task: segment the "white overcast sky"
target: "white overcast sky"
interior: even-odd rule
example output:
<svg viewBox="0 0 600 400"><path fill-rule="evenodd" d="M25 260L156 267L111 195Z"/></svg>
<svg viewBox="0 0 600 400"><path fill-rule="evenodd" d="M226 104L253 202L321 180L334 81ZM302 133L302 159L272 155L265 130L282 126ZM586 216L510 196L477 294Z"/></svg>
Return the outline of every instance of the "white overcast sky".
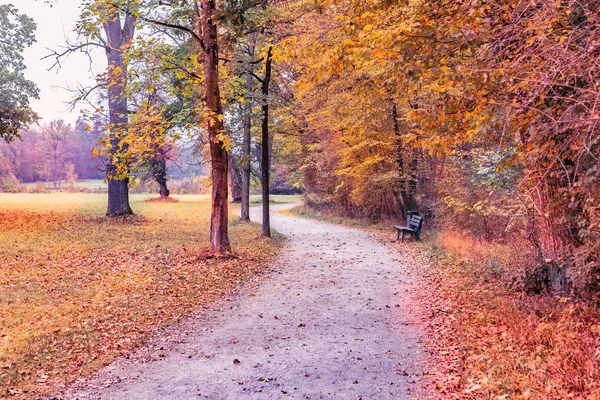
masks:
<svg viewBox="0 0 600 400"><path fill-rule="evenodd" d="M62 67L58 70L48 71L54 60L50 59L40 60L49 53L51 48L58 50L65 45L66 36L73 38L72 31L79 17L81 0L55 0L52 7L41 0L0 0L0 4L11 4L17 8L20 13L24 13L33 18L37 25L36 36L37 42L24 53L27 69L25 73L27 78L37 84L40 91L40 100L32 100L32 108L47 122L56 118L60 118L72 123L76 121L84 104L69 112L68 103L74 95L65 88L75 88L79 84L86 86L92 86L96 83L93 78L97 72L103 71L106 62L101 49L95 50L94 63L91 70L89 59L83 54L74 54L62 61Z"/></svg>

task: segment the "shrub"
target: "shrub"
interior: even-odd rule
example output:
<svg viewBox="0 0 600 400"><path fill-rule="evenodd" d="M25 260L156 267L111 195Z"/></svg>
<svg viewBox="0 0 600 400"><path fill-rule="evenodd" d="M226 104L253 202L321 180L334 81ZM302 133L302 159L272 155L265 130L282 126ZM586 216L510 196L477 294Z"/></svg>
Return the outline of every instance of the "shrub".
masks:
<svg viewBox="0 0 600 400"><path fill-rule="evenodd" d="M172 195L173 194L205 194L209 193L211 186L209 177L201 176L197 176L193 177L189 177L178 179L168 180L167 185ZM130 190L134 193L152 193L158 191L158 186L153 180L144 180L136 185Z"/></svg>
<svg viewBox="0 0 600 400"><path fill-rule="evenodd" d="M7 177L2 178L2 191L8 193L17 193L21 192L23 188L22 187L19 181L15 178L11 176L7 176Z"/></svg>

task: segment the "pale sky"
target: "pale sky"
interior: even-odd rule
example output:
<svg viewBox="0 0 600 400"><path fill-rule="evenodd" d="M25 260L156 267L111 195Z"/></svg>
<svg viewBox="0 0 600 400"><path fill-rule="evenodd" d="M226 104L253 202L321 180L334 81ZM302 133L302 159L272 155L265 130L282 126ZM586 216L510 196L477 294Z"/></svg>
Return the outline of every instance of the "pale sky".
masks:
<svg viewBox="0 0 600 400"><path fill-rule="evenodd" d="M90 71L90 62L85 54L73 54L61 62L62 66L59 70L48 71L55 59L40 60L50 53L50 49L60 50L65 44L65 38L69 36L73 38L72 31L79 16L81 0L55 0L52 7L41 0L0 0L0 4L11 4L17 8L21 14L25 14L34 19L37 25L36 36L37 42L24 53L27 69L25 73L27 78L37 84L40 91L40 99L31 101L33 109L47 122L58 117L72 123L75 122L85 104L80 105L74 111L69 111L68 103L74 96L65 88L76 88L79 83L85 86L92 86L96 83L93 78L97 72L101 72L105 67L106 63L102 49L94 50L94 64Z"/></svg>

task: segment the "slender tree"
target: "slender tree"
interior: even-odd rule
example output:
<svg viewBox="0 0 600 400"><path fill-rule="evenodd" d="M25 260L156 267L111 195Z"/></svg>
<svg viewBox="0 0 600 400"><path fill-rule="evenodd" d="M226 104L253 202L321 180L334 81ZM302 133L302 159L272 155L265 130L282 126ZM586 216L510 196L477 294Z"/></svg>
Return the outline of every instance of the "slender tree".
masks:
<svg viewBox="0 0 600 400"><path fill-rule="evenodd" d="M268 48L265 63L265 74L261 81L262 104L261 145L261 175L262 197L262 206L263 212L262 221L262 234L267 237L271 237L270 226L270 192L269 188L270 180L270 158L269 117L269 90L272 74L272 65L273 47L271 44Z"/></svg>
<svg viewBox="0 0 600 400"><path fill-rule="evenodd" d="M250 195L251 167L251 157L252 135L251 131L252 125L252 113L253 103L251 94L253 90L254 81L253 77L254 65L252 61L255 57L256 37L256 32L249 33L249 38L247 50L249 58L246 67L246 82L245 86L246 92L246 98L244 103L243 116L243 143L242 186L241 209L241 217L242 221L250 221L249 213Z"/></svg>
<svg viewBox="0 0 600 400"><path fill-rule="evenodd" d="M217 23L215 17L215 11L216 5L214 0L201 0L199 9L196 3L196 13L198 17L197 31L198 35L202 40L203 56L204 61L206 109L208 113L207 120L207 127L211 159L212 195L211 225L210 234L211 251L219 253L231 251L228 232L228 156L224 141L223 110L220 93L219 82L219 55Z"/></svg>
<svg viewBox="0 0 600 400"><path fill-rule="evenodd" d="M238 165L238 161L231 151L228 152L229 156L229 172L228 170L230 188L231 196L231 201L234 203L240 203L242 198L242 172Z"/></svg>
<svg viewBox="0 0 600 400"><path fill-rule="evenodd" d="M42 143L43 153L46 163L46 176L51 179L55 190L61 188L61 181L65 178L65 174L67 167L67 162L71 157L68 146L73 139L74 133L72 127L61 120L55 120L41 126L40 136Z"/></svg>
<svg viewBox="0 0 600 400"><path fill-rule="evenodd" d="M418 206L416 198L416 163L411 161L412 168L407 184L405 162L405 144L403 138L403 134L400 123L397 103L391 99L392 107L392 116L396 150L396 160L398 168L399 183L398 188L394 191L399 201L402 213L406 219L409 211L418 211Z"/></svg>
<svg viewBox="0 0 600 400"><path fill-rule="evenodd" d="M191 37L200 57L187 57L202 60L204 76L199 76L197 71L187 69L178 62L171 61L172 67L179 69L180 78L187 76L204 83L204 101L195 100L203 106L200 115L204 115L208 137L211 168L212 188L212 205L211 210L210 245L211 252L220 253L231 251L228 232L228 177L229 161L224 128L224 115L219 84L219 67L218 20L216 14L216 0L196 0L190 4L194 7L190 15L195 26L191 27L172 13L166 21L159 20L147 15L139 17L142 21L157 26L183 32ZM168 5L179 11L176 15L186 14L190 11L188 7L190 3L183 1L174 1Z"/></svg>

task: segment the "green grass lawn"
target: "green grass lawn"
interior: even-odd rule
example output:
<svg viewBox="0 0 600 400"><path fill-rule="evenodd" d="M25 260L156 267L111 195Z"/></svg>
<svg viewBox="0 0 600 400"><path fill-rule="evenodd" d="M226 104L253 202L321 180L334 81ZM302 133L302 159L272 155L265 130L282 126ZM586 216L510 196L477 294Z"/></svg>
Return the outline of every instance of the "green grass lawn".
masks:
<svg viewBox="0 0 600 400"><path fill-rule="evenodd" d="M302 201L302 195L270 195L270 203L273 204L299 203L303 202ZM253 206L262 204L262 195L250 195L250 205Z"/></svg>
<svg viewBox="0 0 600 400"><path fill-rule="evenodd" d="M102 179L90 179L88 180L78 180L75 184L75 188L79 189L102 190L107 190L107 183ZM23 183L22 185L29 191L35 189L38 184L34 182L35 183ZM53 189L53 182L42 182L42 184L46 189L51 190ZM68 185L63 181L61 185L61 189L66 190Z"/></svg>
<svg viewBox="0 0 600 400"><path fill-rule="evenodd" d="M235 257L208 257L210 214L210 197L206 195L174 196L179 202L147 202L149 195L131 195L131 204L136 216L116 220L105 217L106 194L58 193L48 194L0 194L0 385L18 398L33 398L51 393L61 385L87 374L125 353L136 343L159 327L177 320L222 295L231 292L261 270L278 251L280 239L269 240L260 236L260 227L254 224L234 223L230 224L230 235ZM237 220L237 206L231 206L231 223ZM293 199L279 198L279 202Z"/></svg>
<svg viewBox="0 0 600 400"><path fill-rule="evenodd" d="M107 189L108 186L106 182L102 179L93 180L89 179L91 180L79 180L75 183L75 187L77 188L92 189Z"/></svg>

